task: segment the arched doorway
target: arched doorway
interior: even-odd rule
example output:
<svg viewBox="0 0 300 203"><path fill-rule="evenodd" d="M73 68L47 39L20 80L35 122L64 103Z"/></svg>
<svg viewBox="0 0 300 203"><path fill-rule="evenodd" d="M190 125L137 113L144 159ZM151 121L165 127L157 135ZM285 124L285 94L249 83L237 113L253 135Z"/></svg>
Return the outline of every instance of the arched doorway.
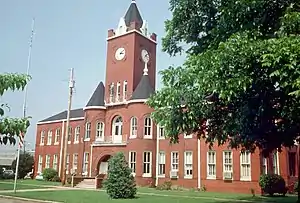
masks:
<svg viewBox="0 0 300 203"><path fill-rule="evenodd" d="M108 162L111 157L111 155L104 155L99 161L98 165L97 169L98 167L98 174L107 174L108 168Z"/></svg>

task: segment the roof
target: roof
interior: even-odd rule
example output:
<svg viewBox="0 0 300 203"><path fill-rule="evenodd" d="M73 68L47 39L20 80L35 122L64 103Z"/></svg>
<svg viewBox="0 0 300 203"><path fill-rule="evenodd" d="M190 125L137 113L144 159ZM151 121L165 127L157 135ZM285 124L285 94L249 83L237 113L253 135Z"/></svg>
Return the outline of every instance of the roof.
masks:
<svg viewBox="0 0 300 203"><path fill-rule="evenodd" d="M134 91L132 95L131 100L140 99L147 99L154 93L154 89L151 85L150 81L149 76L144 74L141 79L139 83Z"/></svg>
<svg viewBox="0 0 300 203"><path fill-rule="evenodd" d="M100 82L92 95L86 106L86 107L91 106L104 106L105 104L104 105L104 100L105 88L103 82Z"/></svg>
<svg viewBox="0 0 300 203"><path fill-rule="evenodd" d="M38 122L47 122L51 121L67 119L67 110L64 111L59 113L45 119ZM75 118L84 117L84 112L82 108L78 109L74 109L70 111L70 118Z"/></svg>
<svg viewBox="0 0 300 203"><path fill-rule="evenodd" d="M141 28L143 23L143 20L137 7L136 2L137 1L133 0L132 1L129 8L128 9L126 13L124 18L126 26L129 27L132 21L133 22L137 22L139 26L139 28Z"/></svg>

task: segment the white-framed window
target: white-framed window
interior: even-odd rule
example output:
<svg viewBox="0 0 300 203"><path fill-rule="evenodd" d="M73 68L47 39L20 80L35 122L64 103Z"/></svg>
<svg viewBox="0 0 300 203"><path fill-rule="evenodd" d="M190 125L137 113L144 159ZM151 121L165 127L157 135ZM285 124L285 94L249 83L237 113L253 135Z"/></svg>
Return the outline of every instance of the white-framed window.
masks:
<svg viewBox="0 0 300 203"><path fill-rule="evenodd" d="M98 140L103 141L104 139L104 123L102 122L98 122L96 125L96 140Z"/></svg>
<svg viewBox="0 0 300 203"><path fill-rule="evenodd" d="M216 177L216 152L211 150L207 152L207 178L210 179L215 179Z"/></svg>
<svg viewBox="0 0 300 203"><path fill-rule="evenodd" d="M228 179L229 175L227 178L227 173L231 173L231 178L232 180L233 166L233 156L232 151L228 150L224 151L223 152L223 178L224 178ZM226 178L225 176L226 174Z"/></svg>
<svg viewBox="0 0 300 203"><path fill-rule="evenodd" d="M75 129L74 142L75 143L79 143L80 133L80 126L77 126Z"/></svg>
<svg viewBox="0 0 300 203"><path fill-rule="evenodd" d="M123 83L123 99L124 101L127 100L127 83L126 79Z"/></svg>
<svg viewBox="0 0 300 203"><path fill-rule="evenodd" d="M111 102L113 102L114 94L114 83L111 83L109 87L110 103Z"/></svg>
<svg viewBox="0 0 300 203"><path fill-rule="evenodd" d="M193 176L193 155L192 151L185 151L184 154L184 178L190 178L190 180Z"/></svg>
<svg viewBox="0 0 300 203"><path fill-rule="evenodd" d="M46 159L45 168L50 168L50 157L51 159L50 155L46 155Z"/></svg>
<svg viewBox="0 0 300 203"><path fill-rule="evenodd" d="M263 157L262 158L262 174L268 174L268 169L267 158Z"/></svg>
<svg viewBox="0 0 300 203"><path fill-rule="evenodd" d="M70 156L71 155L67 154L66 159L66 174L69 174L70 168Z"/></svg>
<svg viewBox="0 0 300 203"><path fill-rule="evenodd" d="M47 141L47 145L51 145L52 143L52 130L49 130L48 132Z"/></svg>
<svg viewBox="0 0 300 203"><path fill-rule="evenodd" d="M85 128L85 135L84 139L85 141L89 141L90 140L91 132L91 123L89 122L87 122Z"/></svg>
<svg viewBox="0 0 300 203"><path fill-rule="evenodd" d="M88 170L89 158L89 154L90 153L86 152L84 154L84 162L83 169L83 173L87 175L88 174Z"/></svg>
<svg viewBox="0 0 300 203"><path fill-rule="evenodd" d="M158 159L158 175L164 177L165 175L165 156L166 158L165 153L164 151L160 151L158 155L159 156Z"/></svg>
<svg viewBox="0 0 300 203"><path fill-rule="evenodd" d="M183 134L185 139L188 139L193 138L193 134L189 134L185 133Z"/></svg>
<svg viewBox="0 0 300 203"><path fill-rule="evenodd" d="M56 170L57 170L57 168L58 164L57 166L58 160L58 156L59 155L55 154L53 156L53 161L52 168Z"/></svg>
<svg viewBox="0 0 300 203"><path fill-rule="evenodd" d="M136 117L132 117L130 121L130 138L136 138L137 136L137 131L138 125L137 121L138 122Z"/></svg>
<svg viewBox="0 0 300 203"><path fill-rule="evenodd" d="M116 117L115 117L112 123L112 133L113 137L118 137L122 135L123 126L123 122L122 117L118 116Z"/></svg>
<svg viewBox="0 0 300 203"><path fill-rule="evenodd" d="M72 136L72 129L73 131L72 127L69 127L68 140L68 144L72 143L71 142Z"/></svg>
<svg viewBox="0 0 300 203"><path fill-rule="evenodd" d="M38 173L42 173L43 167L42 169L43 165L43 157L44 156L40 155L38 157Z"/></svg>
<svg viewBox="0 0 300 203"><path fill-rule="evenodd" d="M157 135L158 133L158 139L165 139L165 134L164 127L160 125L157 126L158 130Z"/></svg>
<svg viewBox="0 0 300 203"><path fill-rule="evenodd" d="M152 152L148 151L145 151L143 154L143 177L151 177L152 161Z"/></svg>
<svg viewBox="0 0 300 203"><path fill-rule="evenodd" d="M44 145L45 137L45 131L43 131L45 130L41 131L40 138L40 145Z"/></svg>
<svg viewBox="0 0 300 203"><path fill-rule="evenodd" d="M245 181L251 181L251 153L247 151L243 151L245 152L241 152L240 157L240 165L241 169L240 176L240 180Z"/></svg>
<svg viewBox="0 0 300 203"><path fill-rule="evenodd" d="M121 86L120 82L117 82L117 86L116 97L116 101L120 101L121 95Z"/></svg>
<svg viewBox="0 0 300 203"><path fill-rule="evenodd" d="M134 151L130 151L129 154L129 166L131 169L133 174L137 173L136 172L136 152Z"/></svg>
<svg viewBox="0 0 300 203"><path fill-rule="evenodd" d="M58 144L59 142L61 131L59 127L57 130L56 128L55 135L55 144Z"/></svg>
<svg viewBox="0 0 300 203"><path fill-rule="evenodd" d="M171 152L171 171L178 171L179 167L179 153L177 152Z"/></svg>
<svg viewBox="0 0 300 203"><path fill-rule="evenodd" d="M144 120L144 137L146 138L150 138L151 140L152 136L152 119L150 117L146 117Z"/></svg>
<svg viewBox="0 0 300 203"><path fill-rule="evenodd" d="M279 159L278 152L277 150L273 152L273 173L276 174L280 175L279 166L279 162L278 157Z"/></svg>
<svg viewBox="0 0 300 203"><path fill-rule="evenodd" d="M77 170L78 164L78 154L76 153L74 154L73 155L73 170Z"/></svg>

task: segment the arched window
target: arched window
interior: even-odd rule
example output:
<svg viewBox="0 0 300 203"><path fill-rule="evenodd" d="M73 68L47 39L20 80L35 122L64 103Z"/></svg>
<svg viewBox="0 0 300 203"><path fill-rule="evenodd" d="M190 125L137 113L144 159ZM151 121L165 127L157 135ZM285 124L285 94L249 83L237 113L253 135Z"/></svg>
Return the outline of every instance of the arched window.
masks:
<svg viewBox="0 0 300 203"><path fill-rule="evenodd" d="M96 125L96 140L104 140L104 123L102 122L98 122Z"/></svg>
<svg viewBox="0 0 300 203"><path fill-rule="evenodd" d="M89 122L87 122L85 128L85 133L84 140L89 140L90 139L91 131L91 123Z"/></svg>
<svg viewBox="0 0 300 203"><path fill-rule="evenodd" d="M130 123L130 138L136 138L137 136L137 119L136 117L132 117Z"/></svg>
<svg viewBox="0 0 300 203"><path fill-rule="evenodd" d="M150 117L148 115L146 118L145 116L144 123L144 137L150 139L152 138L152 121Z"/></svg>
<svg viewBox="0 0 300 203"><path fill-rule="evenodd" d="M122 117L118 116L113 120L112 127L112 133L113 137L115 135L119 136L117 135L122 135L122 126L123 124Z"/></svg>

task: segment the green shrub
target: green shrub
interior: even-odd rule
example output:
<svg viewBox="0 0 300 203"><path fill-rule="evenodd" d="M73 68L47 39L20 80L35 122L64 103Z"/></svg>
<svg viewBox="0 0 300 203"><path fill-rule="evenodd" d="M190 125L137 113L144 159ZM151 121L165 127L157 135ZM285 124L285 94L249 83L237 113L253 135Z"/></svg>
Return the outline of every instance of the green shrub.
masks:
<svg viewBox="0 0 300 203"><path fill-rule="evenodd" d="M297 193L298 193L298 181L296 181L294 185L294 192Z"/></svg>
<svg viewBox="0 0 300 203"><path fill-rule="evenodd" d="M172 182L170 181L166 181L162 184L157 186L156 189L159 190L171 190L172 188Z"/></svg>
<svg viewBox="0 0 300 203"><path fill-rule="evenodd" d="M58 174L56 170L52 168L45 168L43 171L43 178L47 181L52 181L57 175L58 177Z"/></svg>
<svg viewBox="0 0 300 203"><path fill-rule="evenodd" d="M287 188L285 182L285 181L280 175L274 174L265 174L260 176L259 184L264 193L268 194L271 196L272 196L276 193L285 195L287 192Z"/></svg>
<svg viewBox="0 0 300 203"><path fill-rule="evenodd" d="M54 182L61 182L61 180L59 176L58 175L54 177L53 177L51 181Z"/></svg>
<svg viewBox="0 0 300 203"><path fill-rule="evenodd" d="M129 167L127 162L123 153L119 152L111 158L109 159L108 166L108 171L107 178L103 183L109 197L113 199L125 199L134 198L136 194L137 190L136 185L134 178L131 173L132 171Z"/></svg>

